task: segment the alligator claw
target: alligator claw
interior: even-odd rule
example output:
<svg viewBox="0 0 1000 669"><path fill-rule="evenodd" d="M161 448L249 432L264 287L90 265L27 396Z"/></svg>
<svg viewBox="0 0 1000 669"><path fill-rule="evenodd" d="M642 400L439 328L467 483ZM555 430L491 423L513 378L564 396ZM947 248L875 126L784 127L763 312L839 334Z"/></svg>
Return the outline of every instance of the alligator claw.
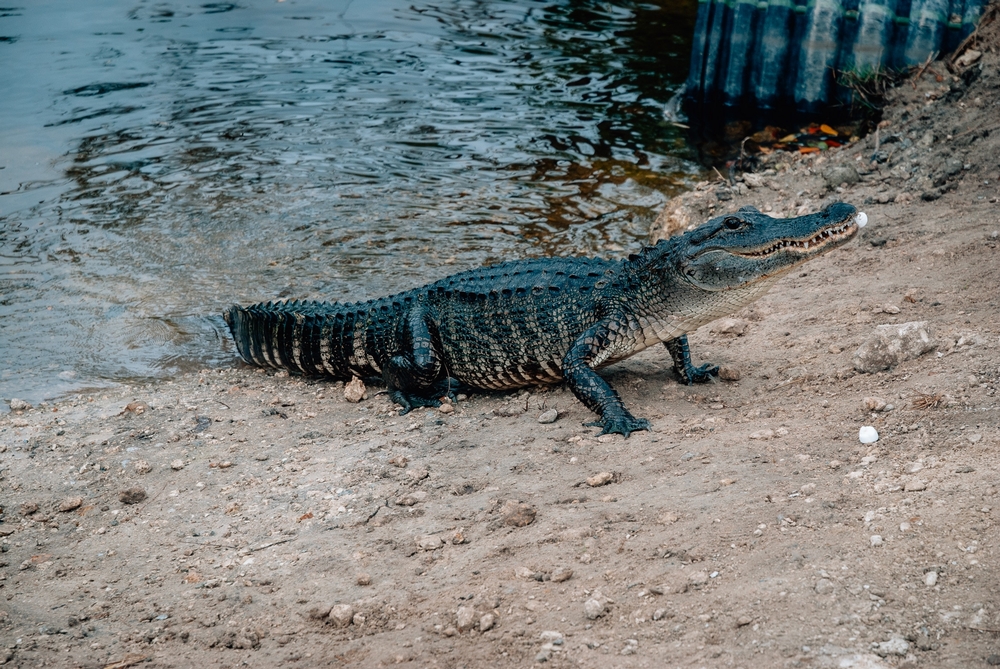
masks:
<svg viewBox="0 0 1000 669"><path fill-rule="evenodd" d="M650 430L651 426L648 420L634 417L630 415L626 415L612 418L610 417L603 417L599 420L583 424L586 426L591 426L602 427L602 431L597 435L600 436L606 434L621 434L627 439L633 431Z"/></svg>
<svg viewBox="0 0 1000 669"><path fill-rule="evenodd" d="M697 367L692 365L685 370L686 384L691 385L695 383L703 383L707 382L713 377L718 376L719 370L719 366L707 363Z"/></svg>
<svg viewBox="0 0 1000 669"><path fill-rule="evenodd" d="M397 390L390 392L390 399L402 407L399 412L400 417L405 415L415 408L424 407L437 407L441 406L441 401L435 398L425 398L420 396L409 394Z"/></svg>

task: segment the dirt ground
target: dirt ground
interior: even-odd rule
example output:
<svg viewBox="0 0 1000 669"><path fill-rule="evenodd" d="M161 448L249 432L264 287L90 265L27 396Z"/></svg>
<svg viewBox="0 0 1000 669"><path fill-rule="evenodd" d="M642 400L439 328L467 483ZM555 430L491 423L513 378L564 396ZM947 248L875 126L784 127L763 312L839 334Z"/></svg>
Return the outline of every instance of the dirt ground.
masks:
<svg viewBox="0 0 1000 669"><path fill-rule="evenodd" d="M879 134L817 157L774 155L759 172L731 185L710 183L674 202L660 223L674 227L750 203L788 216L839 199L855 203L870 219L859 240L803 266L750 309L691 335L693 356L736 369L741 378L687 388L675 383L666 350L650 350L606 372L635 414L652 419L652 431L596 438L591 415L566 389L471 396L446 412L421 409L401 418L377 387L359 404L345 401L343 387L244 368L208 371L149 386L100 391L0 415L0 664L17 667L341 667L854 667L983 667L1000 664L1000 399L1000 191L1000 30L990 27L976 45L983 57L951 74L940 61L896 90ZM936 348L876 374L856 372L852 356L878 325L925 321ZM876 427L878 442L860 444L859 427ZM538 416L554 407L559 420L543 425Z"/></svg>

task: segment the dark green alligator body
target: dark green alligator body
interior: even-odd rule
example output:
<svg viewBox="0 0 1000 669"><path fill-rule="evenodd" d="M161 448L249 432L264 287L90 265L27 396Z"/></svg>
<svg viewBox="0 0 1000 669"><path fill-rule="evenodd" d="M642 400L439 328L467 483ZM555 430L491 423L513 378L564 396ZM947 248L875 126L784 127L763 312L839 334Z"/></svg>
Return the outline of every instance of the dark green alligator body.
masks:
<svg viewBox="0 0 1000 669"><path fill-rule="evenodd" d="M434 406L458 384L483 389L503 389L565 381L580 401L599 415L603 433L629 433L650 427L647 421L631 415L616 392L595 370L622 360L650 346L663 342L673 358L674 369L684 383L705 381L718 372L717 366L692 366L685 334L715 319L733 313L762 295L784 272L851 239L858 231L854 206L837 203L819 213L792 219L773 219L748 206L735 214L718 217L690 232L662 241L620 261L585 258L549 258L515 261L463 272L403 293L359 303L293 301L232 307L224 314L242 358L250 363L335 379L381 377L387 385L392 399L406 411L419 406Z"/></svg>

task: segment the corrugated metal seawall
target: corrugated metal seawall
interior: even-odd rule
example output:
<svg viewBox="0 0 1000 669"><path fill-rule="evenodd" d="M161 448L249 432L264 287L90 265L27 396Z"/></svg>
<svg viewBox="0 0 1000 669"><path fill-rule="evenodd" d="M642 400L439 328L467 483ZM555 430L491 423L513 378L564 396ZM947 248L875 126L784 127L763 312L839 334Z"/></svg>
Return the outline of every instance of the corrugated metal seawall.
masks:
<svg viewBox="0 0 1000 669"><path fill-rule="evenodd" d="M834 71L852 70L863 73L879 68L898 68L921 64L934 52L948 53L974 30L987 0L700 0L692 49L691 67L685 93L687 104L792 111L808 114L818 112L836 99Z"/></svg>

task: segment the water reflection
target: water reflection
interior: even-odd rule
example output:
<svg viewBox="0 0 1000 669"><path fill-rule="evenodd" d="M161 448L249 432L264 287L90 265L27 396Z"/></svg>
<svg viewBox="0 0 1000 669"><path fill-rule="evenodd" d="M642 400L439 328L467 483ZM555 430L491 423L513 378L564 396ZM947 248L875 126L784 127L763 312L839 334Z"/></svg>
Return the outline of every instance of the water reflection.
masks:
<svg viewBox="0 0 1000 669"><path fill-rule="evenodd" d="M308 1L227 3L141 2L125 11L113 0L78 5L67 0L51 0L0 13L0 55L10 66L0 71L0 87L10 93L0 112L0 209L0 396L37 398L104 381L168 376L185 367L230 364L232 354L216 315L228 303L289 296L352 300L408 287L467 267L525 255L619 253L640 245L653 218L668 196L686 187L696 171L681 137L662 121L661 108L684 77L695 3L463 1L424 5L388 0L361 3Z"/></svg>

